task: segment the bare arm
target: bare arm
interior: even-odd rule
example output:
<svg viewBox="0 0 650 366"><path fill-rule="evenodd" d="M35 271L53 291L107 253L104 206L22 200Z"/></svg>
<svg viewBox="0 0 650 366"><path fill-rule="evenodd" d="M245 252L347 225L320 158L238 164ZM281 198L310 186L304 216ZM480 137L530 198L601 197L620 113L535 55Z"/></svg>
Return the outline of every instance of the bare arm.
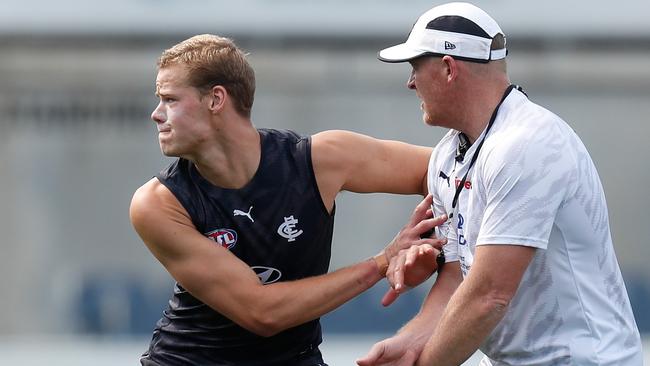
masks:
<svg viewBox="0 0 650 366"><path fill-rule="evenodd" d="M424 348L417 365L459 365L472 355L503 317L511 300L514 296L525 272L535 253L536 248L514 245L483 245L477 247L474 263L468 275L450 300L436 329Z"/></svg>
<svg viewBox="0 0 650 366"><path fill-rule="evenodd" d="M331 273L296 281L276 283L264 286L250 268L225 248L216 245L197 231L187 213L171 192L156 179L152 179L135 193L131 204L130 215L134 227L149 249L176 280L194 296L243 327L260 335L267 336L316 318L334 309L375 284L382 276L375 260L367 260ZM409 223L389 246L404 246L419 238L419 234L440 223L432 219L422 221L427 205L421 205Z"/></svg>
<svg viewBox="0 0 650 366"><path fill-rule="evenodd" d="M342 190L363 193L376 192L427 195L427 170L432 148L414 145L398 141L376 139L369 136L342 130L329 130L313 135L311 141L312 161L318 186L324 204L331 212L336 195ZM442 217L431 218L432 213L428 210L432 202L431 197L427 197L418 206L409 223L393 240L386 248L375 257L385 259L385 265L401 250L411 246L425 243L440 248L444 241L436 238L421 240L406 229L410 226L417 229L423 225L432 228L443 223L447 219ZM407 241L403 234L411 235L411 241ZM430 267L431 273L436 269ZM417 231L421 234L426 231Z"/></svg>
<svg viewBox="0 0 650 366"><path fill-rule="evenodd" d="M458 262L451 262L446 264L440 272L418 314L412 319L394 336L378 343L373 346L367 355L357 361L358 365L363 366L393 365L400 366L413 365L439 321L448 302L454 292L462 281L460 267Z"/></svg>
<svg viewBox="0 0 650 366"><path fill-rule="evenodd" d="M316 177L323 201L330 210L336 196L341 190L363 193L377 192L427 195L426 175L432 148L419 146L396 141L382 140L348 131L332 130L315 134L312 138L312 160Z"/></svg>

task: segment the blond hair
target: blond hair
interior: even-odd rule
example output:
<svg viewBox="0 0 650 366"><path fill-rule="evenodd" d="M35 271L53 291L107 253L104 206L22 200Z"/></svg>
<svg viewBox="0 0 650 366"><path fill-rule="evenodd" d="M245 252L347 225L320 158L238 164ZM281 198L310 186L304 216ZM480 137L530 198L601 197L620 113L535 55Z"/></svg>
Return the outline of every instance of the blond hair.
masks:
<svg viewBox="0 0 650 366"><path fill-rule="evenodd" d="M188 82L190 86L195 87L202 93L207 93L216 85L222 85L231 96L236 110L245 117L250 117L255 91L255 77L254 72L247 60L244 52L230 39L208 34L204 34L191 37L164 51L156 64L160 69L174 65L181 65L187 68L188 74Z"/></svg>

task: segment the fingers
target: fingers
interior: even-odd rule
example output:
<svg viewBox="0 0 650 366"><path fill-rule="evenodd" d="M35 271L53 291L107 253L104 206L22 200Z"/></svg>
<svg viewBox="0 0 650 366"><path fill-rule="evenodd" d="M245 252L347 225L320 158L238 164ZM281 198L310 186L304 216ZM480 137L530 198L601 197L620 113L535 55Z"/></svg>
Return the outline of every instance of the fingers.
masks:
<svg viewBox="0 0 650 366"><path fill-rule="evenodd" d="M390 305L399 297L400 293L399 293L392 288L388 288L390 289L386 292L381 301L382 306L386 307Z"/></svg>
<svg viewBox="0 0 650 366"><path fill-rule="evenodd" d="M399 293L402 289L404 284L404 263L406 259L406 253L409 249L403 249L391 260L386 273L386 277L389 282L391 286L395 291Z"/></svg>
<svg viewBox="0 0 650 366"><path fill-rule="evenodd" d="M429 238L433 236L434 228L441 225L447 221L447 215L442 215L437 217L433 217L433 212L431 208L432 200L432 195L426 195L428 196L417 205L406 226L401 230L385 248L385 252L389 260L401 250L410 247L417 240L421 239L422 237Z"/></svg>
<svg viewBox="0 0 650 366"><path fill-rule="evenodd" d="M407 250L405 256L404 265L405 271L412 267L418 257L424 255L424 253L430 251L430 249L434 249L428 244L425 244L417 246L413 246Z"/></svg>
<svg viewBox="0 0 650 366"><path fill-rule="evenodd" d="M437 269L437 264L436 259L440 250L428 243L424 243L420 245L414 245L407 249L400 250L396 256L392 258L386 272L386 277L392 289L386 293L382 299L382 305L387 306L396 300L398 296L413 287L418 285L430 277ZM434 241L431 239L425 239L429 241Z"/></svg>
<svg viewBox="0 0 650 366"><path fill-rule="evenodd" d="M439 216L430 218L424 218L420 221L416 223L413 227L414 232L418 234L418 236L428 231L432 231L436 227L441 225L447 221L447 216L448 215L444 214Z"/></svg>
<svg viewBox="0 0 650 366"><path fill-rule="evenodd" d="M360 366L412 366L416 361L420 352L415 350L406 343L394 337L387 339L375 344L368 353L367 355L361 358L357 359L356 363Z"/></svg>
<svg viewBox="0 0 650 366"><path fill-rule="evenodd" d="M404 270L406 273L420 271L420 276L424 276L425 273L427 278L437 270L437 265L436 258L439 252L438 250L428 245L422 245L424 246L414 247L418 250L412 251L410 256L406 258L404 265ZM414 286L414 283L409 283L405 280L403 280L404 286Z"/></svg>
<svg viewBox="0 0 650 366"><path fill-rule="evenodd" d="M382 304L386 306L392 303L400 295L404 293L408 290L419 285L428 279L438 268L437 256L441 251L430 244L424 244L420 245L414 245L408 249L402 250L392 259L387 272L387 279L391 285L393 293L387 293L382 300Z"/></svg>
<svg viewBox="0 0 650 366"><path fill-rule="evenodd" d="M416 224L424 218L425 218L427 213L430 209L433 201L432 195L429 194L417 205L411 217L410 224L411 222L412 226Z"/></svg>
<svg viewBox="0 0 650 366"><path fill-rule="evenodd" d="M430 238L426 237L422 239L422 235L428 231L433 231L433 228L443 223L447 220L446 215L442 215L434 218L424 219L411 227L406 227L389 243L385 249L385 252L389 260L401 250L406 249L416 244L421 244L420 240L434 240L425 242L431 244L431 245L440 247L444 242L435 242L435 240L444 240L446 241L446 238L438 239L434 237Z"/></svg>
<svg viewBox="0 0 650 366"><path fill-rule="evenodd" d="M443 246L447 243L447 238L423 238L412 243L413 246L417 246L428 245L439 251L441 251Z"/></svg>
<svg viewBox="0 0 650 366"><path fill-rule="evenodd" d="M405 259L403 267L405 272L414 269L419 263L423 263L434 262L437 256L440 251L429 244L421 244L423 245L413 246L411 250L408 251Z"/></svg>

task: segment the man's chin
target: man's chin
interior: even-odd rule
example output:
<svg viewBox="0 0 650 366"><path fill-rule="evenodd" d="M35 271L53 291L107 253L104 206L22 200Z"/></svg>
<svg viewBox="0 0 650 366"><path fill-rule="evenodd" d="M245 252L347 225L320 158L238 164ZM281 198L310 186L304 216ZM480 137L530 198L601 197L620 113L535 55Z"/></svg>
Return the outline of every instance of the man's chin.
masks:
<svg viewBox="0 0 650 366"><path fill-rule="evenodd" d="M169 157L174 157L179 156L168 146L166 146L161 144L160 147L160 149L163 155Z"/></svg>
<svg viewBox="0 0 650 366"><path fill-rule="evenodd" d="M428 114L424 113L422 118L425 125L430 126L437 126L433 120Z"/></svg>

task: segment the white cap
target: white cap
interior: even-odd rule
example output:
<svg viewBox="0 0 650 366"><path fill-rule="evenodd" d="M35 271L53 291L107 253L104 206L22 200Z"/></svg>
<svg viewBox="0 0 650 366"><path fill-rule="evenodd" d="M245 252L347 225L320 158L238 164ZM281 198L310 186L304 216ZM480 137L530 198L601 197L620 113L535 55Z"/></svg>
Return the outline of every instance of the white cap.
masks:
<svg viewBox="0 0 650 366"><path fill-rule="evenodd" d="M441 5L433 8L421 15L413 27L406 42L398 45L381 50L378 54L378 60L395 63L408 61L424 55L444 56L449 55L462 60L484 63L491 61L505 58L507 53L505 48L497 50L490 50L493 37L503 33L496 21L480 8L468 3L456 2Z"/></svg>

